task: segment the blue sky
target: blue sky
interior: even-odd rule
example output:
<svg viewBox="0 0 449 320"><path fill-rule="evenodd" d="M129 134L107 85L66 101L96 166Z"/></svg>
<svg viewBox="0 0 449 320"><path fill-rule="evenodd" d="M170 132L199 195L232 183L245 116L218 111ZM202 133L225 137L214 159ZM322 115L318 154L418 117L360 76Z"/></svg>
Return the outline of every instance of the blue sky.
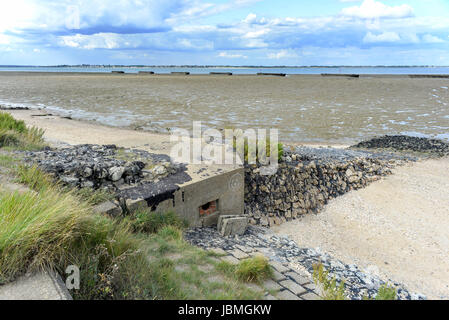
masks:
<svg viewBox="0 0 449 320"><path fill-rule="evenodd" d="M11 64L17 65L96 64L147 64L151 65L174 64L223 65L449 65L449 0L215 0L59 0L16 0L0 2L0 65Z"/></svg>

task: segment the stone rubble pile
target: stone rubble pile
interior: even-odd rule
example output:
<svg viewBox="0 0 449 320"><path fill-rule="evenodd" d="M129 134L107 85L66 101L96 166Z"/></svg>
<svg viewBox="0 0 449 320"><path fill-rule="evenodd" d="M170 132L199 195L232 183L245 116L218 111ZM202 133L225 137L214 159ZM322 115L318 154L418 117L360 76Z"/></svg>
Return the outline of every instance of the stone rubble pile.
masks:
<svg viewBox="0 0 449 320"><path fill-rule="evenodd" d="M410 151L414 152L425 153L439 157L441 157L449 155L449 143L436 139L432 139L420 137L415 137L402 135L385 136L374 138L370 140L361 142L352 147L354 148L373 149L385 149L403 151Z"/></svg>
<svg viewBox="0 0 449 320"><path fill-rule="evenodd" d="M115 191L132 184L149 181L156 181L177 172L177 166L169 161L169 157L166 159L156 158L151 154L142 150L120 149L113 145L96 145L87 144L58 149L47 148L41 151L25 152L25 161L36 164L45 171L52 174L58 179L65 184L74 187L81 187L98 189L102 187L111 191Z"/></svg>

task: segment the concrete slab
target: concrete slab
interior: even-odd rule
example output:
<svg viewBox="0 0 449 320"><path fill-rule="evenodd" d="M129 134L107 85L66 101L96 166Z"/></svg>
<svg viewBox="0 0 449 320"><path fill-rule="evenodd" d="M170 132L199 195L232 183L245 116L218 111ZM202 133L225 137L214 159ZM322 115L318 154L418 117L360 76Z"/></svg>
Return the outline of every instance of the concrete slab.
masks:
<svg viewBox="0 0 449 320"><path fill-rule="evenodd" d="M1 286L0 287L0 300L72 300L72 298L64 283L59 275L51 272L40 272L37 273L26 275L11 283Z"/></svg>
<svg viewBox="0 0 449 320"><path fill-rule="evenodd" d="M304 293L308 291L307 290L298 284L291 280L283 280L285 281L281 281L280 284L281 285L287 289L293 292L294 294L299 295Z"/></svg>

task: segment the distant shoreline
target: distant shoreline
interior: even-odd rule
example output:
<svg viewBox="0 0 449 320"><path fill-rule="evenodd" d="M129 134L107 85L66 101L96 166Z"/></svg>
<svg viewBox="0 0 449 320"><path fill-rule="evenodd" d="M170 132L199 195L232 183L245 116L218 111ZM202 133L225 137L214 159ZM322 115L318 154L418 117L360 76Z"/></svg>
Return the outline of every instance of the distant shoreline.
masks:
<svg viewBox="0 0 449 320"><path fill-rule="evenodd" d="M413 65L409 66L405 65L359 65L361 66L353 65L338 65L328 66L324 65L322 66L318 65L304 66L271 66L259 65L261 66L253 65L238 65L234 66L230 65L98 65L83 64L79 65L0 65L0 67L10 68L43 68L59 68L63 67L68 68L114 68L118 67L123 68L449 68L449 66L423 65Z"/></svg>
<svg viewBox="0 0 449 320"><path fill-rule="evenodd" d="M354 78L354 74L358 76L355 78L408 78L417 79L424 78L449 79L449 69L447 74L435 74L431 73L425 74L421 74L389 73L367 73L363 74L343 73L302 73L292 74L287 73L286 76L293 77L323 77L323 76L332 78L333 76L338 77ZM88 72L76 71L49 71L35 70L37 71L25 70L21 71L15 70L8 71L0 70L0 74L5 75L23 74L36 75L90 75L94 76L97 75L107 76L111 75L112 71L92 71ZM140 74L137 72L124 72L115 75L120 76L137 76L141 77L158 76L170 76L175 77L184 76L192 77L202 76L218 77L222 76L218 74L202 73L176 74L167 72L155 73L151 75L145 74ZM232 77L274 77L268 74L246 73L233 73Z"/></svg>
<svg viewBox="0 0 449 320"><path fill-rule="evenodd" d="M72 65L50 66L11 66L0 66L0 72L37 72L60 73L131 73L169 74L173 72L187 72L192 75L199 74L208 74L212 72L219 73L232 73L232 75L266 73L274 73L292 75L325 74L349 74L372 75L418 75L422 74L437 75L445 75L449 74L449 67L443 66L191 66L187 65L175 66L170 65L166 66L144 66L132 65L128 66L124 65Z"/></svg>

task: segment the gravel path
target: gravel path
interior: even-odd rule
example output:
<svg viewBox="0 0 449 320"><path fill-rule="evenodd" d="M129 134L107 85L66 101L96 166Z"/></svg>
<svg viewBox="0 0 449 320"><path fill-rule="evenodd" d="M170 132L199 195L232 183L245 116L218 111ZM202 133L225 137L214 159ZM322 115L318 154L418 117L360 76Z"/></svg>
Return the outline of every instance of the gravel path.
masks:
<svg viewBox="0 0 449 320"><path fill-rule="evenodd" d="M408 164L393 170L394 174L363 189L351 192L333 200L318 215L306 215L301 219L292 221L273 228L274 232L281 235L287 235L302 247L318 248L347 264L355 264L368 273L378 276L382 279L392 279L405 285L410 291L423 293L429 298L449 299L449 236L447 231L449 227L449 158L435 160L427 160Z"/></svg>

